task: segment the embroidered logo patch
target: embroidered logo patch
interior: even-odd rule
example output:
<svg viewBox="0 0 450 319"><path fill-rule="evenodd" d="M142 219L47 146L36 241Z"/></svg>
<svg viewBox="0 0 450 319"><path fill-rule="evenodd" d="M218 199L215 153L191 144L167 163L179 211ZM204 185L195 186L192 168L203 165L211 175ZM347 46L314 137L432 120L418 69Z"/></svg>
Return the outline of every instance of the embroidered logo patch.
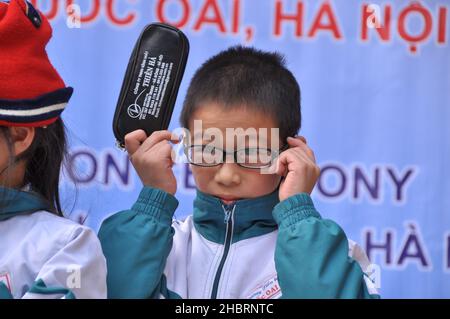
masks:
<svg viewBox="0 0 450 319"><path fill-rule="evenodd" d="M278 281L277 275L273 276L275 277L272 277L263 284L255 288L254 292L250 294L248 298L251 299L275 299L280 298L282 294L281 291Z"/></svg>

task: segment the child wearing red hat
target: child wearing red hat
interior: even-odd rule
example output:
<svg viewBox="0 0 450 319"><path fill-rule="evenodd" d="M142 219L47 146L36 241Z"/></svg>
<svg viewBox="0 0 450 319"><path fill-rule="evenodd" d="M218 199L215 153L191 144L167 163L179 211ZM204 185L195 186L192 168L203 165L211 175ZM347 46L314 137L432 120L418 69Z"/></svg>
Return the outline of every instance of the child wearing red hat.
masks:
<svg viewBox="0 0 450 319"><path fill-rule="evenodd" d="M52 29L46 18L25 0L13 0L6 2L0 1L0 233L2 237L0 244L0 298L106 298L106 264L99 242L94 232L88 228L63 218L58 190L60 171L66 151L66 139L64 125L60 116L74 91L71 87L67 87L49 60L45 48L52 35Z"/></svg>

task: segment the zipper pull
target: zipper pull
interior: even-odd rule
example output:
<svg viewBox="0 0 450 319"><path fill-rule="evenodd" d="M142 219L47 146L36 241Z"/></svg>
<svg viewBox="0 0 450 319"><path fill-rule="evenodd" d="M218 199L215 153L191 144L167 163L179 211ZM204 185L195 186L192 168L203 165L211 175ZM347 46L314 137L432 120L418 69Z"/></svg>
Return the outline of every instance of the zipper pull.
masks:
<svg viewBox="0 0 450 319"><path fill-rule="evenodd" d="M225 214L224 219L224 223L226 224L228 223L232 213L232 208L228 206L226 208L223 204L222 206Z"/></svg>

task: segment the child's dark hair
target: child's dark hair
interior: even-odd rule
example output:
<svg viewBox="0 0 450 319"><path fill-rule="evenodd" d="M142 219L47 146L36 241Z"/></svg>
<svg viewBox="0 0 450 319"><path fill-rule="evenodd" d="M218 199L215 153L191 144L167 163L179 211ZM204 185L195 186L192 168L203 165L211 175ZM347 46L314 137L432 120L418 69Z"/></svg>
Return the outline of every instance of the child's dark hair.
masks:
<svg viewBox="0 0 450 319"><path fill-rule="evenodd" d="M287 137L296 135L301 127L301 115L300 88L294 76L285 66L285 58L278 53L270 53L247 47L236 46L224 51L206 61L196 72L190 84L180 117L180 124L187 129L192 115L203 103L218 103L221 107L231 108L243 105L256 111L271 115L280 129L280 137L284 142Z"/></svg>
<svg viewBox="0 0 450 319"><path fill-rule="evenodd" d="M51 212L63 217L61 206L59 192L59 182L61 169L67 153L67 143L64 125L62 120L59 117L54 123L45 128L36 128L34 140L30 146L26 151L15 158L11 156L10 163L18 162L22 160L26 161L26 168L23 186L30 185L31 190L39 194L48 204ZM11 153L13 146L11 140L10 132L8 127L0 126L0 132L4 137Z"/></svg>

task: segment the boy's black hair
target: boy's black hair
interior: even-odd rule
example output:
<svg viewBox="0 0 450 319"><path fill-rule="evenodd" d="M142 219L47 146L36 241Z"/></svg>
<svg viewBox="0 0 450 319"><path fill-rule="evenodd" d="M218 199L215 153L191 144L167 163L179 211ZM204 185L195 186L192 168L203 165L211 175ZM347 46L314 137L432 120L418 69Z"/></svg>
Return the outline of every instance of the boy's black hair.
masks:
<svg viewBox="0 0 450 319"><path fill-rule="evenodd" d="M10 156L10 166L14 163L22 160L26 161L26 168L24 180L22 186L29 185L33 191L39 194L48 204L52 213L63 216L60 200L59 189L60 172L67 154L67 142L64 124L60 117L54 123L45 128L36 128L34 140L28 149L24 152L16 157ZM4 126L0 126L0 133L5 139L11 155L13 148L9 128Z"/></svg>
<svg viewBox="0 0 450 319"><path fill-rule="evenodd" d="M294 76L285 66L285 59L281 54L261 51L250 47L234 46L214 56L205 62L197 71L191 81L180 116L180 122L183 127L188 128L192 115L204 103L214 102L225 108L235 108L243 105L258 112L271 115L280 130L280 137L284 143L288 136L296 136L301 126L301 103L300 88Z"/></svg>

